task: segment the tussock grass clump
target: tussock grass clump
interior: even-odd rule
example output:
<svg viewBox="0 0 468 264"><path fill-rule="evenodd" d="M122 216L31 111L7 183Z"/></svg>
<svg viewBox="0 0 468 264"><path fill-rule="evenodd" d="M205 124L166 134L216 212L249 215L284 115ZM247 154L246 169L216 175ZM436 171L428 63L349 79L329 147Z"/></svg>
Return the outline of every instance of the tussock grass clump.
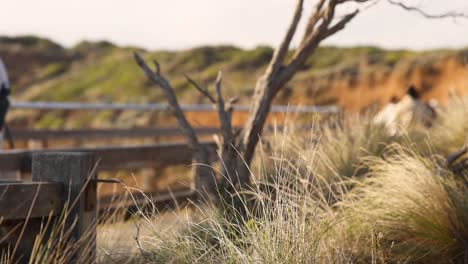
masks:
<svg viewBox="0 0 468 264"><path fill-rule="evenodd" d="M185 231L170 240L160 239L161 247L152 251L152 258L166 262L246 263L461 263L467 257L468 225L468 188L459 175L455 175L446 167L444 154L459 145L467 131L464 124L449 132L442 132L451 125L440 119L431 129L412 128L397 135L391 135L382 127L373 123L369 116L344 118L340 121L314 127L308 135L296 128L293 122L287 123L282 133L278 131L264 141L254 171L257 176L249 196L256 204L247 208L248 217L240 221L232 221L232 215L220 211L204 210L200 222L186 226ZM453 120L464 120L466 105L461 103L442 113ZM447 138L446 144L435 141L436 137ZM252 205L251 201L245 200L245 205Z"/></svg>
<svg viewBox="0 0 468 264"><path fill-rule="evenodd" d="M319 258L319 248L322 238L335 223L330 210L327 205L316 201L306 189L292 189L291 186L297 187L301 184L291 185L290 176L284 175L278 175L277 182L268 184L268 188L258 185L243 196L256 200L253 206L247 206L252 202L247 199L243 200L246 207L247 216L243 214L237 216L232 214L233 208L227 213L210 207L198 208L194 214L198 215L198 221L189 222L184 224L184 228L173 233L159 234L152 237L146 237L139 242L142 246L141 261L164 263L316 263Z"/></svg>
<svg viewBox="0 0 468 264"><path fill-rule="evenodd" d="M367 171L361 162L363 158L371 155L378 156L382 154L388 144L398 139L391 135L387 131L383 126L374 124L370 116L356 116L345 118L341 125L335 126L326 125L316 133L320 136L320 145L317 151L321 161L318 165L318 173L324 175L336 174L343 178L349 178L357 176L361 176Z"/></svg>
<svg viewBox="0 0 468 264"><path fill-rule="evenodd" d="M292 169L293 163L298 166L302 161L301 168L308 168L313 172L315 160L299 159L296 155L290 156L282 155L286 137L279 138L270 145L271 152L260 153L258 161L261 164L252 169L254 174L253 184L249 190L240 191L239 196L244 207L242 212L237 211L228 201L224 201L224 210L208 205L194 205L195 209L189 214L193 217L190 221L180 220L181 228L165 232L153 232L153 236L141 237L138 243L141 249L139 256L141 262L173 263L318 263L324 253L330 254L331 250L323 251L322 240L338 221L332 209L326 201L323 194L317 194L320 190L312 188L304 179L308 175L300 175L298 171ZM157 230L157 226L145 216L144 212L138 212L149 221L144 221L147 228Z"/></svg>
<svg viewBox="0 0 468 264"><path fill-rule="evenodd" d="M296 127L292 124L287 124L287 130L282 133L277 133L268 139L275 147L263 151L272 153L268 155L263 153L261 159L267 161L262 165L270 179L274 179L278 173L285 173L290 176L298 177L297 182L308 185L314 196L323 195L322 199L335 201L346 192L347 188L344 184L348 179L361 176L367 171L362 165L362 159L370 155L380 155L393 139L382 126L374 125L367 116L363 117L354 116L346 118L334 120L313 126L310 132L306 133L300 127ZM283 160L278 167L277 159Z"/></svg>
<svg viewBox="0 0 468 264"><path fill-rule="evenodd" d="M437 151L442 154L447 155L464 145L468 144L468 97L453 97L449 102L445 108L441 109L438 114L438 117L431 131L431 141L434 145Z"/></svg>
<svg viewBox="0 0 468 264"><path fill-rule="evenodd" d="M355 188L342 204L343 208L350 217L346 224L350 231L359 242L361 254L370 256L372 252L364 252L372 239L362 234L378 234L380 241L386 249L387 258L396 261L400 261L428 263L457 263L467 258L468 226L468 187L460 181L446 169L442 167L436 158L424 157L397 146L394 154L383 158L372 158L368 160L370 172L369 177Z"/></svg>
<svg viewBox="0 0 468 264"><path fill-rule="evenodd" d="M290 176L299 177L299 181L302 185L306 184L313 190L312 195L322 195L322 198L332 203L341 200L343 195L355 184L354 180L358 180L364 177L368 171L368 165L365 161L370 157L380 157L389 152L389 145L397 143L408 146L422 153L429 153L432 147L427 140L427 132L416 126L402 134L392 135L384 126L374 123L370 114L359 116L352 116L338 117L318 125L314 125L310 131L306 133L300 126L295 126L293 121L285 125L286 129L281 133L277 132L271 137L267 138L268 143L259 157L263 162L260 167L265 171L264 175L269 175L266 181L276 177L278 172L285 171ZM282 160L281 166L276 166L278 158Z"/></svg>

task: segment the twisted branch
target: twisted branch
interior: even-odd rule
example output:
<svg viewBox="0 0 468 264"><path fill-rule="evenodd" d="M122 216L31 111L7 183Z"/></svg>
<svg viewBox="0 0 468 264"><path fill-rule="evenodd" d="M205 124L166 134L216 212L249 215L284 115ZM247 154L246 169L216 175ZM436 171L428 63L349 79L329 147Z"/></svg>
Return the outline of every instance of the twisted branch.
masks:
<svg viewBox="0 0 468 264"><path fill-rule="evenodd" d="M188 144L191 149L196 150L202 148L194 130L189 123L186 118L179 104L175 94L173 88L169 82L160 74L160 67L158 62L154 61L156 68L155 72L148 66L144 60L138 53L134 52L134 58L138 65L143 71L150 80L157 85L162 89L169 104L171 114L175 116L182 131L182 132L188 141Z"/></svg>
<svg viewBox="0 0 468 264"><path fill-rule="evenodd" d="M332 35L333 35L339 31L343 30L348 23L359 13L359 10L355 10L355 11L343 17L342 20L341 20L332 26L323 34L322 39L325 39Z"/></svg>
<svg viewBox="0 0 468 264"><path fill-rule="evenodd" d="M194 87L203 95L207 98L208 98L211 103L216 104L216 99L209 93L208 89L204 88L203 88L196 82L192 79L186 74L184 74L185 77L190 84Z"/></svg>
<svg viewBox="0 0 468 264"><path fill-rule="evenodd" d="M290 44L295 34L302 15L303 5L304 0L297 0L294 13L293 18L283 39L281 43L275 51L268 68L267 72L277 73L282 66L289 50Z"/></svg>
<svg viewBox="0 0 468 264"><path fill-rule="evenodd" d="M231 120L231 116L230 112L226 111L225 106L224 100L222 94L221 87L222 77L222 73L223 72L219 71L216 79L215 88L216 86L217 102L218 114L221 125L224 140L224 144L230 144L233 140L233 134Z"/></svg>
<svg viewBox="0 0 468 264"><path fill-rule="evenodd" d="M420 8L414 6L410 6L405 4L404 3L392 0L387 0L387 2L393 5L399 6L400 7L407 11L414 12L418 13L424 17L432 19L456 18L463 18L467 19L468 18L468 14L461 12L452 11L444 13L438 14L431 14L427 12Z"/></svg>

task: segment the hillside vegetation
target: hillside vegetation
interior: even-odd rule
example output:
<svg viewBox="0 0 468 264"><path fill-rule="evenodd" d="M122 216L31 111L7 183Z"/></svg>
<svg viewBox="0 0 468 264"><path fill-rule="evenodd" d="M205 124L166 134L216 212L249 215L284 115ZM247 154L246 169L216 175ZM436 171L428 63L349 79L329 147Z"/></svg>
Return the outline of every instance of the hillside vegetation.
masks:
<svg viewBox="0 0 468 264"><path fill-rule="evenodd" d="M468 71L466 64L468 57L468 49L460 50L438 50L419 52L404 50L386 50L375 47L354 47L350 48L322 47L308 60L307 65L277 98L277 103L289 104L335 104L352 111L360 111L375 104L380 105L387 102L392 96L401 96L409 84L413 84L420 88L427 99L436 98L445 101L450 91L457 93L467 93ZM52 41L31 36L12 38L0 37L0 54L8 66L14 86L13 99L25 101L75 101L98 102L130 102L135 103L164 102L160 89L152 89L149 83L135 64L131 52L140 49L132 47L119 47L107 42L82 42L71 48L64 48ZM157 59L162 66L163 71L172 82L183 103L200 103L204 102L202 97L188 85L183 76L185 72L202 84L211 85L218 70L223 70L225 74L224 88L227 94L239 95L243 103L247 102L257 78L268 62L273 52L271 47L258 47L249 51L230 46L207 46L181 51L158 51L145 53L147 57ZM91 118L82 115L73 119L74 125L57 120L59 116L64 117L64 113L50 113L32 118L29 112L29 118L39 121L37 126L48 127L73 126L86 124L97 118L120 118L110 113L102 113ZM25 115L16 115L13 120L19 125L27 122Z"/></svg>

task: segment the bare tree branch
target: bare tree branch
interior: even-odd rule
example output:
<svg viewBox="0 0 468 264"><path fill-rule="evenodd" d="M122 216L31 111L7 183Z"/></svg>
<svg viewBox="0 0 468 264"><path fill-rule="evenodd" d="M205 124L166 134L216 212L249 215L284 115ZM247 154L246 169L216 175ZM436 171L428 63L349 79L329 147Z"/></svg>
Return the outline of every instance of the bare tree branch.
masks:
<svg viewBox="0 0 468 264"><path fill-rule="evenodd" d="M317 23L320 19L323 14L322 8L326 0L319 0L319 1L316 6L315 5L314 11L311 15L307 23L306 29L304 33L304 36L301 42L303 42L307 39L306 36L310 35L313 31L314 30Z"/></svg>
<svg viewBox="0 0 468 264"><path fill-rule="evenodd" d="M218 72L218 73L215 85L216 89L217 97L217 105L221 127L225 143L226 142L232 142L233 133L232 132L231 116L230 116L229 112L226 111L225 106L224 100L222 94L221 88L222 76L222 71Z"/></svg>
<svg viewBox="0 0 468 264"><path fill-rule="evenodd" d="M369 2L372 0L340 0L336 3L340 4L347 3L345 2L349 2L364 3ZM375 0L373 1L377 1L379 0Z"/></svg>
<svg viewBox="0 0 468 264"><path fill-rule="evenodd" d="M302 15L303 5L304 0L297 0L296 4L293 18L285 35L281 43L276 50L271 61L267 71L270 72L277 72L282 66L289 50L290 44L295 34L298 25Z"/></svg>
<svg viewBox="0 0 468 264"><path fill-rule="evenodd" d="M156 66L156 71L151 70L150 68L139 54L135 52L134 57L137 63L151 81L159 86L164 92L165 96L168 101L171 112L176 118L181 129L185 137L187 138L189 146L193 149L199 149L201 146L199 142L195 132L185 117L184 113L179 104L173 89L171 85L164 77L160 75L160 67ZM156 61L155 65L159 65Z"/></svg>
<svg viewBox="0 0 468 264"><path fill-rule="evenodd" d="M232 125L232 106L227 106L223 98L222 91L222 71L218 72L218 73L215 85L217 97L218 116L221 124L221 129L223 137L222 141L218 139L218 149L221 159L221 170L224 177L222 178L221 185L225 190L228 190L239 183L243 184L237 174L238 158L235 142L235 137ZM228 103L232 103L237 99L231 99Z"/></svg>
<svg viewBox="0 0 468 264"><path fill-rule="evenodd" d="M239 100L239 97L232 97L234 98L230 98L226 104L226 111L230 112L231 113L232 113L235 102L236 104Z"/></svg>
<svg viewBox="0 0 468 264"><path fill-rule="evenodd" d="M160 68L159 63L155 62L156 71L150 70L150 68L139 54L135 52L134 57L139 66L150 80L162 89L168 102L171 112L176 118L180 128L186 139L189 147L193 152L193 160L196 165L192 167L192 171L193 175L198 175L195 179L196 188L202 199L210 198L210 195L216 187L216 177L211 166L209 166L210 160L208 153L205 147L201 145L194 130L187 120L182 109L181 108L175 95L174 90L169 81L166 80L160 73Z"/></svg>
<svg viewBox="0 0 468 264"><path fill-rule="evenodd" d="M245 163L249 165L253 157L255 148L258 142L268 115L272 101L279 90L290 80L321 41L321 36L327 29L333 19L337 0L329 0L325 8L320 11L320 25L312 30L309 35L305 34L298 49L296 51L290 63L285 66L281 66L281 71L272 71L268 69L261 78L258 79L256 85L248 119L242 131L242 141L238 143L238 147L243 156ZM239 176L248 179L250 173L247 167L241 164ZM284 38L288 40L291 34L289 30ZM283 42L279 49L280 51L283 46ZM277 62L273 59L272 63Z"/></svg>
<svg viewBox="0 0 468 264"><path fill-rule="evenodd" d="M196 82L186 74L184 74L185 77L189 83L193 86L203 95L207 98L208 98L211 103L216 104L216 99L209 93L208 89L204 88L203 88Z"/></svg>
<svg viewBox="0 0 468 264"><path fill-rule="evenodd" d="M323 34L322 39L325 39L332 35L333 35L339 31L343 30L348 23L359 13L359 10L355 10L355 11L349 14L342 18L342 20L341 20L332 26Z"/></svg>
<svg viewBox="0 0 468 264"><path fill-rule="evenodd" d="M292 60L290 62L283 71L279 79L280 84L278 88L279 89L288 81L290 80L299 69L305 62L310 55L315 49L323 39L322 37L326 32L335 15L335 9L337 5L337 0L329 0L327 7L320 11L320 17L316 20L320 20L320 24L313 30L307 35L304 35L303 39L300 45L293 56ZM313 19L317 19L314 16Z"/></svg>
<svg viewBox="0 0 468 264"><path fill-rule="evenodd" d="M279 90L289 81L305 62L310 55L324 38L329 36L337 32L345 26L358 13L353 13L347 16L341 21L330 28L330 25L335 15L335 9L338 4L338 0L328 0L318 4L315 11L312 14L308 22L309 28L304 35L300 45L289 63L281 68L281 71L273 71L267 70L263 76L258 80L256 85L253 99L248 118L242 132L242 140L238 145L246 164L250 164L256 146L263 129L272 101ZM240 177L249 177L249 173L248 168L240 166L239 171ZM284 38L289 41L290 32L288 31ZM283 42L279 49L283 47ZM277 62L273 60L272 63Z"/></svg>
<svg viewBox="0 0 468 264"><path fill-rule="evenodd" d="M161 69L159 62L157 60L153 60L153 62L155 66L156 71L155 71L157 75L160 75Z"/></svg>
<svg viewBox="0 0 468 264"><path fill-rule="evenodd" d="M423 16L427 18L435 19L454 18L468 18L468 14L467 13L452 11L444 13L438 14L431 14L427 12L420 8L414 6L410 6L398 1L391 0L387 0L388 3L398 6L404 9L404 10L418 13Z"/></svg>
<svg viewBox="0 0 468 264"><path fill-rule="evenodd" d="M295 55L297 55L303 51L307 49L307 46L314 42L314 37L315 39L318 34L320 34L326 30L332 21L335 15L335 11L336 7L338 4L337 0L329 0L328 3L327 7L322 10L318 13L319 17L320 18L315 18L318 19L316 20L321 22L318 27L313 30L307 34L304 35L302 43L299 48L296 52Z"/></svg>

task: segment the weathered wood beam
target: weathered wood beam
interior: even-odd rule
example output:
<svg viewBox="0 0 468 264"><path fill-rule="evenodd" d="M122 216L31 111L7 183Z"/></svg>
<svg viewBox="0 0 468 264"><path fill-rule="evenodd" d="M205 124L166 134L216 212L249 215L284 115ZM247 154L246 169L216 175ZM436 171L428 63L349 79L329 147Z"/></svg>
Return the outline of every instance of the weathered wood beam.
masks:
<svg viewBox="0 0 468 264"><path fill-rule="evenodd" d="M66 140L89 139L112 138L135 138L161 136L181 136L182 134L179 128L167 127L169 128L142 128L120 129L84 129L62 130L36 129L11 129L12 136L14 140L26 140L30 139L39 140ZM207 135L214 134L219 132L219 128L211 127L204 128L194 128L197 135Z"/></svg>
<svg viewBox="0 0 468 264"><path fill-rule="evenodd" d="M43 217L48 217L49 214L54 215L61 212L63 205L62 198L64 194L64 189L63 185L59 183L41 182L11 182L13 183L0 182L0 219L7 220L14 220L25 219L31 207L31 210L30 218ZM34 199L37 193L36 199Z"/></svg>
<svg viewBox="0 0 468 264"><path fill-rule="evenodd" d="M84 152L93 153L96 159L100 160L98 170L103 171L108 170L131 169L137 169L155 165L162 166L171 166L176 165L191 164L192 158L192 153L187 144L183 143L168 143L164 144L156 144L137 146L102 147L90 148L76 148L58 149L36 150L9 150L0 152L0 171L12 171L31 172L31 158L34 153L43 152ZM206 142L201 144L209 151L210 156L214 158L216 154L216 143Z"/></svg>
<svg viewBox="0 0 468 264"><path fill-rule="evenodd" d="M48 153L34 153L32 160L32 177L33 181L46 181L59 183L63 185L65 190L60 199L65 205L62 210L64 217L61 219L64 232L68 232L69 236L62 236L56 238L79 246L74 248L75 252L72 253L72 263L79 262L88 263L95 262L96 254L97 216L97 195L96 182L92 180L96 178L95 164L96 164L93 153L81 152L50 152Z"/></svg>

